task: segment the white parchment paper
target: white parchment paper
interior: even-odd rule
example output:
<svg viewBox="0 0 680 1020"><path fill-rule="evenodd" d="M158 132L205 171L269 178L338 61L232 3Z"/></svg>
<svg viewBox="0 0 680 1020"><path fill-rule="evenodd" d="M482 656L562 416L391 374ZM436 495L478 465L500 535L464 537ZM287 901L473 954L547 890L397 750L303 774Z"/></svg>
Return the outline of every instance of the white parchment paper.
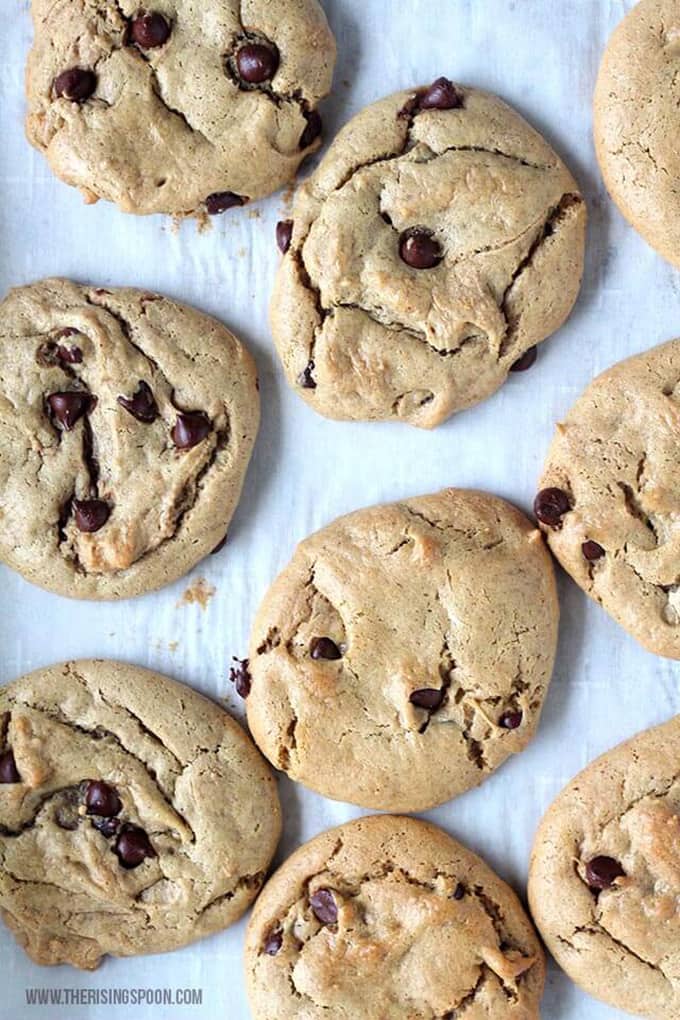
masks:
<svg viewBox="0 0 680 1020"><path fill-rule="evenodd" d="M154 595L112 604L77 603L42 592L0 567L0 683L34 668L70 657L115 657L162 671L242 711L227 680L230 658L246 654L249 625L260 598L298 540L340 514L364 505L433 491L450 484L488 488L528 510L553 427L591 378L613 362L680 334L680 277L627 227L607 197L597 169L591 138L591 99L600 55L610 32L633 2L626 0L323 0L340 46L335 91L324 112L329 135L367 103L397 89L431 81L441 74L500 93L543 131L572 168L588 198L590 213L588 265L580 302L568 325L542 348L532 371L513 377L498 395L429 435L399 424L335 424L318 417L287 389L273 354L266 309L278 259L273 227L289 209L282 195L216 219L211 233L199 234L193 222L174 232L168 219L127 217L106 203L85 208L78 193L57 181L23 137L23 66L31 35L27 0L2 0L0 16L0 291L51 274L104 285L132 285L161 291L220 317L248 343L260 366L263 424L242 500L223 552L200 565L190 577ZM480 854L523 894L532 837L542 813L566 781L598 754L641 729L665 720L677 711L680 665L646 654L561 574L562 626L558 662L537 740L482 787L428 815ZM172 955L107 961L95 975L35 967L0 926L0 1019L7 1020L103 1019L113 1014L109 1006L27 1006L27 988L201 988L202 1007L128 1007L117 1010L122 1020L244 1020L249 1016L240 974L244 924ZM362 813L306 792L284 779L281 784L286 826L278 860L315 833ZM623 1015L586 997L552 965L543 1008L544 1020L609 1020ZM200 576L216 589L206 608L182 602L183 592Z"/></svg>

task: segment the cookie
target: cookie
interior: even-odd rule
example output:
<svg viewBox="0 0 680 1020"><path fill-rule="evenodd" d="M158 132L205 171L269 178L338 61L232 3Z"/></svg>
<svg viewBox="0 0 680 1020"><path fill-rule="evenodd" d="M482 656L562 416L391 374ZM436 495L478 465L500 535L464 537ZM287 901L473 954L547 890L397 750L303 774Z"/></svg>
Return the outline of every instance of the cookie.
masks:
<svg viewBox="0 0 680 1020"><path fill-rule="evenodd" d="M402 420L427 429L496 392L512 369L529 367L535 346L560 328L577 298L583 269L586 208L574 179L550 146L515 112L494 96L441 79L427 89L398 93L365 109L340 132L317 170L297 193L293 221L279 224L278 241L285 254L276 282L271 314L274 337L289 383L318 412L333 419Z"/></svg>
<svg viewBox="0 0 680 1020"><path fill-rule="evenodd" d="M96 600L129 597L164 585L182 576L223 540L238 498L258 427L259 405L255 367L250 355L224 326L199 312L153 293L85 287L63 280L48 280L11 291L0 307L0 559L34 583L62 595Z"/></svg>
<svg viewBox="0 0 680 1020"><path fill-rule="evenodd" d="M184 686L149 671L113 662L82 660L39 670L0 690L0 908L3 918L32 959L40 964L68 963L83 969L95 969L104 955L127 956L173 950L226 927L241 916L262 886L280 834L280 810L275 784L265 763L241 728L221 708Z"/></svg>
<svg viewBox="0 0 680 1020"><path fill-rule="evenodd" d="M553 553L575 581L650 652L680 660L680 587L678 575L680 554L680 340L675 340L615 365L592 382L556 431L534 506Z"/></svg>
<svg viewBox="0 0 680 1020"><path fill-rule="evenodd" d="M55 175L81 190L88 202L104 199L114 202L125 212L213 215L272 193L294 178L301 161L320 146L321 120L316 107L331 87L336 45L318 0L155 0L152 8L141 9L137 0L32 0L34 39L27 70L27 137L46 156Z"/></svg>
<svg viewBox="0 0 680 1020"><path fill-rule="evenodd" d="M250 732L268 760L295 780L331 798L381 810L420 811L441 803L480 783L510 755L523 750L534 734L554 662L559 611L551 562L539 531L514 507L485 493L450 489L439 494L361 510L336 521L303 542L264 598L253 628L250 650L250 689L246 703Z"/></svg>
<svg viewBox="0 0 680 1020"><path fill-rule="evenodd" d="M414 1017L483 1017L489 1020L537 1020L544 979L544 963L539 941L515 894L481 859L431 824L407 818L376 816L355 821L324 833L299 849L267 884L256 904L247 932L245 956L247 985L253 1020L359 1017L363 1020L410 1020Z"/></svg>
<svg viewBox="0 0 680 1020"><path fill-rule="evenodd" d="M570 977L589 993L622 1010L656 1020L680 1019L680 991L675 964L680 952L680 928L676 906L680 892L680 781L677 774L680 755L680 715L667 723L644 732L595 760L565 788L549 809L538 830L531 862L529 897L532 914L551 953Z"/></svg>
<svg viewBox="0 0 680 1020"><path fill-rule="evenodd" d="M595 93L594 128L597 156L609 193L626 219L654 249L675 265L680 267L680 226L678 222L677 179L680 174L680 150L677 145L678 107L680 99L680 8L676 0L640 0L617 27L610 40L602 62Z"/></svg>

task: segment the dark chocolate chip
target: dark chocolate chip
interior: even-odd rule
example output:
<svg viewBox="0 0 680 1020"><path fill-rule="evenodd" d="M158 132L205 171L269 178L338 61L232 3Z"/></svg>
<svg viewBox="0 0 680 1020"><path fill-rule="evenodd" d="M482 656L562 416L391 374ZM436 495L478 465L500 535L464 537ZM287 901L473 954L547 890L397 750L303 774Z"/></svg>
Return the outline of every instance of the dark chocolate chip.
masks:
<svg viewBox="0 0 680 1020"><path fill-rule="evenodd" d="M440 77L423 93L418 98L418 108L422 110L434 109L439 110L449 110L463 107L463 97L450 80L444 77Z"/></svg>
<svg viewBox="0 0 680 1020"><path fill-rule="evenodd" d="M103 818L94 818L91 822L92 826L106 838L110 839L117 833L121 823L118 818Z"/></svg>
<svg viewBox="0 0 680 1020"><path fill-rule="evenodd" d="M535 363L537 359L537 347L533 346L526 351L521 357L514 362L510 369L511 372L524 372L531 368Z"/></svg>
<svg viewBox="0 0 680 1020"><path fill-rule="evenodd" d="M520 727L523 719L523 712L520 710L504 712L499 719L498 725L502 728L509 730L514 730Z"/></svg>
<svg viewBox="0 0 680 1020"><path fill-rule="evenodd" d="M52 393L45 398L53 416L66 431L71 430L78 420L92 409L93 403L92 397L88 393L76 391Z"/></svg>
<svg viewBox="0 0 680 1020"><path fill-rule="evenodd" d="M465 888L462 883L458 883L455 890L453 894L453 899L459 901L463 899L465 895Z"/></svg>
<svg viewBox="0 0 680 1020"><path fill-rule="evenodd" d="M21 782L21 778L16 765L13 751L9 749L0 754L0 784L16 784Z"/></svg>
<svg viewBox="0 0 680 1020"><path fill-rule="evenodd" d="M54 80L53 85L56 96L74 102L82 102L89 98L95 91L97 86L97 77L91 70L74 67L60 73Z"/></svg>
<svg viewBox="0 0 680 1020"><path fill-rule="evenodd" d="M131 22L130 35L133 42L143 49L157 48L165 44L170 36L172 27L162 14L155 12L139 13Z"/></svg>
<svg viewBox="0 0 680 1020"><path fill-rule="evenodd" d="M243 659L233 658L236 665L230 668L230 680L235 686L236 691L243 699L247 698L250 692L252 679L249 670L249 659Z"/></svg>
<svg viewBox="0 0 680 1020"><path fill-rule="evenodd" d="M606 555L605 549L595 541L590 540L582 543L582 553L585 559L590 562L594 562L600 559Z"/></svg>
<svg viewBox="0 0 680 1020"><path fill-rule="evenodd" d="M620 863L616 860L607 856L598 856L589 861L586 865L585 873L587 883L592 890L601 891L612 886L617 878L623 877L625 873Z"/></svg>
<svg viewBox="0 0 680 1020"><path fill-rule="evenodd" d="M88 533L94 533L101 529L107 522L110 516L111 511L109 506L104 501L96 499L91 499L87 500L73 500L73 506L76 525L81 532Z"/></svg>
<svg viewBox="0 0 680 1020"><path fill-rule="evenodd" d="M266 955L273 956L277 955L281 948L283 943L283 934L280 929L276 929L268 934L264 943L264 952Z"/></svg>
<svg viewBox="0 0 680 1020"><path fill-rule="evenodd" d="M85 802L87 814L100 816L109 818L119 814L122 809L122 803L115 789L104 782L91 780L87 785L85 793Z"/></svg>
<svg viewBox="0 0 680 1020"><path fill-rule="evenodd" d="M55 352L58 359L63 362L70 364L81 364L83 359L82 350L77 346L67 347L63 345L58 345Z"/></svg>
<svg viewBox="0 0 680 1020"><path fill-rule="evenodd" d="M431 711L434 711L440 707L444 699L445 692L441 689L418 689L410 694L410 701L414 706Z"/></svg>
<svg viewBox="0 0 680 1020"><path fill-rule="evenodd" d="M179 413L171 434L176 447L183 450L192 448L205 439L211 430L211 424L209 418L201 411Z"/></svg>
<svg viewBox="0 0 680 1020"><path fill-rule="evenodd" d="M310 904L313 912L316 917L322 924L329 925L336 924L338 917L338 909L332 891L326 888L321 888L314 893L310 898Z"/></svg>
<svg viewBox="0 0 680 1020"><path fill-rule="evenodd" d="M400 255L402 260L411 267L420 270L431 269L440 264L443 258L442 247L427 229L417 228L405 232L400 239Z"/></svg>
<svg viewBox="0 0 680 1020"><path fill-rule="evenodd" d="M218 215L232 208L242 206L249 200L232 192L217 192L208 196L205 201L206 210L209 215Z"/></svg>
<svg viewBox="0 0 680 1020"><path fill-rule="evenodd" d="M140 422L147 423L151 423L157 419L159 413L157 405L151 389L145 381L140 380L138 387L133 396L129 398L122 396L117 398L119 404Z"/></svg>
<svg viewBox="0 0 680 1020"><path fill-rule="evenodd" d="M277 244L282 254L286 254L290 247L294 225L292 220L286 220L277 223L276 230L276 236Z"/></svg>
<svg viewBox="0 0 680 1020"><path fill-rule="evenodd" d="M552 527L557 527L561 525L563 516L572 509L570 498L563 490L553 487L539 491L534 502L534 511L537 518L540 522Z"/></svg>
<svg viewBox="0 0 680 1020"><path fill-rule="evenodd" d="M310 648L310 654L312 659L317 660L337 660L342 658L342 652L334 641L327 637L316 637L311 641Z"/></svg>
<svg viewBox="0 0 680 1020"><path fill-rule="evenodd" d="M249 84L260 84L272 79L279 67L280 59L278 50L273 43L267 45L260 43L247 43L240 48L237 54L236 63L240 78Z"/></svg>
<svg viewBox="0 0 680 1020"><path fill-rule="evenodd" d="M147 834L144 830L136 826L129 824L123 827L119 834L113 849L117 856L122 867L129 871L141 865L146 859L158 857L153 847Z"/></svg>
<svg viewBox="0 0 680 1020"><path fill-rule="evenodd" d="M308 364L302 373L298 377L298 383L302 388L311 389L316 389L317 384L313 377L313 373L315 368L315 364L313 360L308 363Z"/></svg>
<svg viewBox="0 0 680 1020"><path fill-rule="evenodd" d="M323 127L322 120L318 112L313 110L303 112L307 123L300 138L299 147L303 150L311 146L321 134Z"/></svg>

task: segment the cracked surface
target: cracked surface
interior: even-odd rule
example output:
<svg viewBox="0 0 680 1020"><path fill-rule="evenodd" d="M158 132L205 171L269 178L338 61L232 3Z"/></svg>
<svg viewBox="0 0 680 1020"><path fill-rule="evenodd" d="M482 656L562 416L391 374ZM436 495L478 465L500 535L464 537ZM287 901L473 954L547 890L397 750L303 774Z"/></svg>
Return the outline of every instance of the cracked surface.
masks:
<svg viewBox="0 0 680 1020"><path fill-rule="evenodd" d="M558 528L544 527L552 551L574 580L650 652L680 660L680 481L678 471L680 452L680 340L675 340L615 365L592 383L556 430L539 488L557 487L569 494L572 510L564 515ZM587 541L599 543L605 554L595 562L587 561L581 547Z"/></svg>
<svg viewBox="0 0 680 1020"><path fill-rule="evenodd" d="M280 811L275 785L267 766L243 731L223 710L186 687L157 674L113 662L81 661L39 670L0 690L1 746L12 750L22 782L0 785L0 906L3 918L34 961L41 964L69 963L84 970L96 967L104 955L124 956L171 950L230 925L245 911L262 884L280 834ZM82 785L89 780L101 780L113 786L122 802L121 821L139 826L148 834L157 856L131 871L122 868L108 838L94 828L83 806ZM58 824L68 813L68 829Z"/></svg>
<svg viewBox="0 0 680 1020"><path fill-rule="evenodd" d="M256 905L248 929L245 952L248 993L254 1020L315 1020L320 1017L407 1020L416 1017L426 1020L537 1020L543 987L544 963L539 941L515 894L478 857L433 826L413 819L384 816L365 818L326 832L300 848L267 884ZM337 924L323 925L310 907L310 898L320 889L331 889L337 909ZM275 932L281 935L280 949L272 956L263 950L269 936Z"/></svg>
<svg viewBox="0 0 680 1020"><path fill-rule="evenodd" d="M564 322L576 299L582 276L586 210L574 179L546 142L515 112L494 96L459 86L463 108L406 112L415 92L400 92L365 109L340 132L315 174L297 191L292 240L277 277L271 312L274 338L290 384L319 412L334 419L399 419L428 429L499 389L515 361L527 350L552 334ZM428 228L443 250L443 261L430 270L415 270L399 258L400 236L415 227ZM305 371L312 362L311 381Z"/></svg>
<svg viewBox="0 0 680 1020"><path fill-rule="evenodd" d="M228 191L251 200L270 194L294 178L301 160L320 145L317 138L301 149L308 114L330 89L335 58L335 44L322 9L315 0L211 0L210 4L187 0L154 0L152 10L163 15L173 28L167 44L144 50L130 44L130 20L141 9L138 0L31 0L35 34L27 70L28 140L46 155L56 176L84 192L87 202L102 198L115 202L126 212L190 215L203 211L207 196ZM272 80L260 86L243 86L230 71L239 45L250 39L267 39L278 48L281 62ZM97 89L92 97L79 104L54 96L53 81L58 74L74 66L96 71Z"/></svg>
<svg viewBox="0 0 680 1020"><path fill-rule="evenodd" d="M676 0L639 0L613 33L603 59L596 90L594 131L598 160L610 194L625 217L650 245L676 266L680 266L680 223L678 215L678 180L680 176L680 154L677 144L680 97L680 10Z"/></svg>
<svg viewBox="0 0 680 1020"><path fill-rule="evenodd" d="M329 797L377 809L400 811L425 810L479 784L511 754L522 750L534 734L553 667L559 613L551 562L539 532L511 505L483 493L447 489L437 495L361 510L338 520L303 542L265 597L254 624L250 650L251 691L246 701L250 731L268 759L294 779ZM328 637L342 653L336 660L313 658L314 640ZM432 710L413 703L412 695L425 689L442 702ZM502 718L507 713L522 713L517 728L504 728Z"/></svg>
<svg viewBox="0 0 680 1020"><path fill-rule="evenodd" d="M529 884L531 911L546 943L560 965L584 990L623 1010L656 1020L680 1019L680 918L677 907L680 891L680 716L642 733L598 758L570 783L552 805L539 827L533 852ZM586 885L585 868L588 861L602 854L619 862L625 874L596 895Z"/></svg>
<svg viewBox="0 0 680 1020"><path fill-rule="evenodd" d="M64 280L48 280L11 291L0 309L0 558L33 582L65 596L109 599L127 597L165 585L183 575L223 539L239 496L260 419L255 366L248 352L224 326L207 316L158 295L132 290L105 290L79 286ZM49 412L45 398L49 394L75 391L91 395L94 406L65 431ZM211 430L190 449L178 449L172 437L179 413L198 410L207 416ZM91 534L78 529L72 500L102 499L111 512L104 526ZM155 421L141 421L119 404L119 397L132 398L141 381L147 383L158 409ZM54 352L79 350L80 362L65 362Z"/></svg>

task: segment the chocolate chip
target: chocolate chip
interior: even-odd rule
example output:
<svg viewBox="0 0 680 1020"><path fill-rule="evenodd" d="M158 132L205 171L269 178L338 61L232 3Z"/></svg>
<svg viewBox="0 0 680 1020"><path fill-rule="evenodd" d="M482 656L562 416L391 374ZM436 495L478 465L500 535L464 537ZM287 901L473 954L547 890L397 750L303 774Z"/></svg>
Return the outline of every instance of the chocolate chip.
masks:
<svg viewBox="0 0 680 1020"><path fill-rule="evenodd" d="M582 543L582 553L585 559L590 562L594 562L600 559L606 555L605 549L595 541L590 540Z"/></svg>
<svg viewBox="0 0 680 1020"><path fill-rule="evenodd" d="M171 32L171 27L167 20L160 13L152 12L150 13L140 13L132 20L130 32L132 41L144 49L156 48L165 44L170 36Z"/></svg>
<svg viewBox="0 0 680 1020"><path fill-rule="evenodd" d="M327 637L317 637L312 640L310 646L310 654L312 659L317 660L337 660L342 658L342 653L334 641Z"/></svg>
<svg viewBox="0 0 680 1020"><path fill-rule="evenodd" d="M509 730L514 730L520 727L523 719L523 713L520 709L516 711L508 711L502 714L498 722L499 727Z"/></svg>
<svg viewBox="0 0 680 1020"><path fill-rule="evenodd" d="M422 110L434 109L439 110L449 110L463 107L463 97L450 80L444 77L440 77L422 94L418 98L418 107Z"/></svg>
<svg viewBox="0 0 680 1020"><path fill-rule="evenodd" d="M52 393L45 398L53 416L66 431L70 431L79 419L93 408L93 399L88 393L76 391Z"/></svg>
<svg viewBox="0 0 680 1020"><path fill-rule="evenodd" d="M304 111L304 116L307 122L306 126L301 136L299 144L300 149L305 149L311 146L321 134L323 127L322 121L318 112L314 110Z"/></svg>
<svg viewBox="0 0 680 1020"><path fill-rule="evenodd" d="M179 413L171 434L175 446L179 449L191 449L205 439L211 430L211 423L207 416L201 411Z"/></svg>
<svg viewBox="0 0 680 1020"><path fill-rule="evenodd" d="M21 778L17 769L13 751L9 749L0 754L0 784L16 784L21 782Z"/></svg>
<svg viewBox="0 0 680 1020"><path fill-rule="evenodd" d="M248 200L244 197L238 195L232 192L222 192L214 193L208 196L205 201L206 209L209 215L218 215L232 208L243 206Z"/></svg>
<svg viewBox="0 0 680 1020"><path fill-rule="evenodd" d="M431 711L434 711L440 707L444 699L445 690L439 689L420 689L411 693L409 700L414 706Z"/></svg>
<svg viewBox="0 0 680 1020"><path fill-rule="evenodd" d="M77 346L67 347L62 345L58 345L55 352L58 359L63 362L70 364L81 364L83 359L82 350Z"/></svg>
<svg viewBox="0 0 680 1020"><path fill-rule="evenodd" d="M266 955L273 956L277 955L281 948L283 943L283 934L280 929L276 929L268 934L264 943L264 952Z"/></svg>
<svg viewBox="0 0 680 1020"><path fill-rule="evenodd" d="M338 909L332 891L326 888L321 888L314 893L310 898L310 904L313 912L316 917L322 924L329 925L336 924L338 917Z"/></svg>
<svg viewBox="0 0 680 1020"><path fill-rule="evenodd" d="M147 423L152 423L158 417L159 411L151 389L145 381L140 380L137 390L131 398L120 396L117 399L118 403L140 422Z"/></svg>
<svg viewBox="0 0 680 1020"><path fill-rule="evenodd" d="M294 225L292 220L286 220L277 223L276 230L276 236L277 244L282 254L286 254L290 247Z"/></svg>
<svg viewBox="0 0 680 1020"><path fill-rule="evenodd" d="M453 899L459 901L463 899L465 895L465 888L462 883L458 883L455 890L453 894Z"/></svg>
<svg viewBox="0 0 680 1020"><path fill-rule="evenodd" d="M612 886L617 878L623 877L625 873L620 863L616 860L607 856L598 856L589 861L586 865L585 873L587 883L592 890L601 891Z"/></svg>
<svg viewBox="0 0 680 1020"><path fill-rule="evenodd" d="M110 839L117 833L121 823L118 818L107 818L94 818L91 822L92 826L106 838Z"/></svg>
<svg viewBox="0 0 680 1020"><path fill-rule="evenodd" d="M100 816L109 818L119 814L122 809L122 803L115 789L102 781L93 781L88 782L85 793L85 802L87 814Z"/></svg>
<svg viewBox="0 0 680 1020"><path fill-rule="evenodd" d="M411 267L420 270L431 269L440 264L443 258L443 253L439 243L428 230L421 228L415 228L402 234L400 241L400 255L402 260Z"/></svg>
<svg viewBox="0 0 680 1020"><path fill-rule="evenodd" d="M97 86L97 77L91 70L75 67L62 72L53 80L53 85L56 96L74 102L82 102L89 98L95 91Z"/></svg>
<svg viewBox="0 0 680 1020"><path fill-rule="evenodd" d="M562 517L572 509L570 498L563 490L553 487L539 491L534 502L534 511L537 518L540 522L552 527L559 527L562 521Z"/></svg>
<svg viewBox="0 0 680 1020"><path fill-rule="evenodd" d="M104 501L96 499L88 500L73 500L73 506L76 525L81 532L88 533L94 533L101 529L107 522L110 516L111 511L109 506Z"/></svg>
<svg viewBox="0 0 680 1020"><path fill-rule="evenodd" d="M310 360L303 372L298 377L298 383L302 388L311 389L316 389L317 384L313 377L313 373L315 368L315 364L313 360Z"/></svg>
<svg viewBox="0 0 680 1020"><path fill-rule="evenodd" d="M510 369L511 372L524 372L531 368L535 363L537 359L537 347L533 346L526 351L521 357L514 362Z"/></svg>
<svg viewBox="0 0 680 1020"><path fill-rule="evenodd" d="M249 84L260 84L273 78L279 66L280 60L278 49L272 42L268 45L258 43L247 43L240 48L237 54L236 62L240 78Z"/></svg>
<svg viewBox="0 0 680 1020"><path fill-rule="evenodd" d="M117 856L122 867L129 871L141 865L146 859L158 857L153 847L148 836L144 830L136 826L128 824L124 826L119 835L113 849Z"/></svg>
<svg viewBox="0 0 680 1020"><path fill-rule="evenodd" d="M249 659L240 660L234 657L235 666L230 668L230 680L235 686L236 691L243 699L247 698L250 692L252 679L249 670Z"/></svg>

